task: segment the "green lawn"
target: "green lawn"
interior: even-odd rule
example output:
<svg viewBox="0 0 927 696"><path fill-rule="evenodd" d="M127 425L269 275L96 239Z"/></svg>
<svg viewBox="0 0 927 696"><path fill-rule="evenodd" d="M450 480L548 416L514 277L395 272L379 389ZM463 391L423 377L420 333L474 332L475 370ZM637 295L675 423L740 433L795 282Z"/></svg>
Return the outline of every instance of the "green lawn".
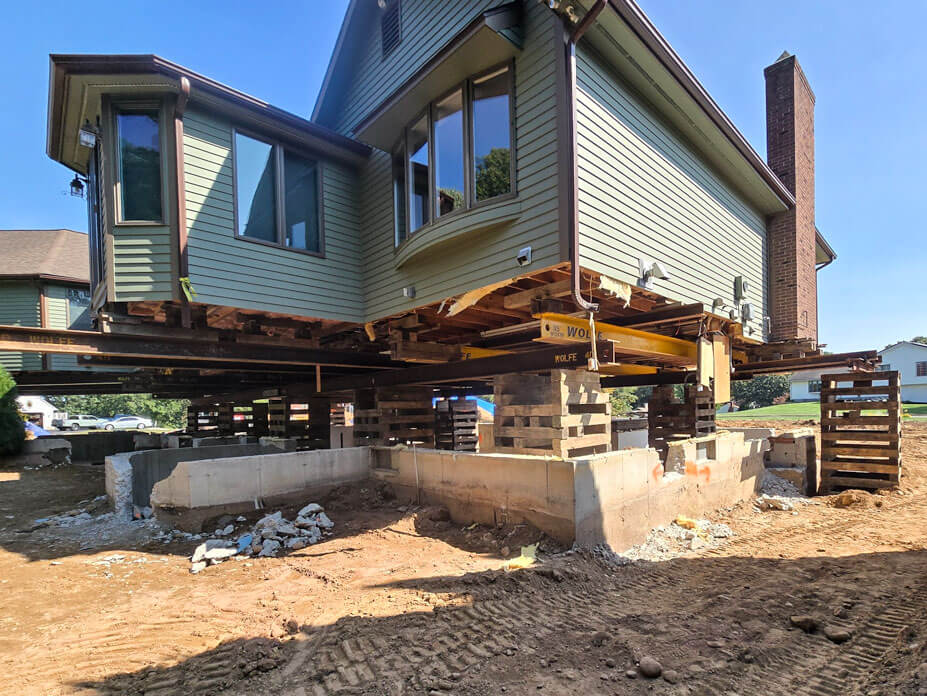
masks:
<svg viewBox="0 0 927 696"><path fill-rule="evenodd" d="M747 410L738 411L733 413L719 413L716 418L720 419L793 420L820 419L820 404L816 402L791 402L784 404ZM927 417L927 404L903 404L905 415Z"/></svg>

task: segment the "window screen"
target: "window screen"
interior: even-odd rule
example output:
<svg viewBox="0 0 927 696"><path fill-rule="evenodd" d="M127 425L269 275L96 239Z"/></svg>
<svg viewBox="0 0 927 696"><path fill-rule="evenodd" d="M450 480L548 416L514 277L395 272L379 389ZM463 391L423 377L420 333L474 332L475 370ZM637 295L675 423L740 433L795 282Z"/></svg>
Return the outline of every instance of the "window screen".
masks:
<svg viewBox="0 0 927 696"><path fill-rule="evenodd" d="M381 27L382 57L386 57L400 42L401 38L400 19L400 0L389 0L381 16Z"/></svg>

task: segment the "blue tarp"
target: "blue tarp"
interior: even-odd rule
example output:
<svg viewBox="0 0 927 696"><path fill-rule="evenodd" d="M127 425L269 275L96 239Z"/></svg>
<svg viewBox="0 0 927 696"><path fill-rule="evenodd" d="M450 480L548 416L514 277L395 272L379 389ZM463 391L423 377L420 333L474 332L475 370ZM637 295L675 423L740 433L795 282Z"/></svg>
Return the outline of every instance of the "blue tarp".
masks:
<svg viewBox="0 0 927 696"><path fill-rule="evenodd" d="M467 399L476 401L479 409L484 410L490 414L494 416L494 404L486 400L475 397L466 397ZM435 397L433 400L433 405L439 400Z"/></svg>

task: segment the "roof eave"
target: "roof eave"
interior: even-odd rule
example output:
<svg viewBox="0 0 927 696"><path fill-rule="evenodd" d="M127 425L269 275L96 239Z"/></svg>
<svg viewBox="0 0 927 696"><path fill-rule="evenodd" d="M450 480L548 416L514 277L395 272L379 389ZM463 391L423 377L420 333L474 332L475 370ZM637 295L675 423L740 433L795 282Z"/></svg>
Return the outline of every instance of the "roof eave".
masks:
<svg viewBox="0 0 927 696"><path fill-rule="evenodd" d="M47 148L49 156L56 160L60 159L60 121L64 86L67 76L79 74L159 74L174 79L187 78L193 88L231 102L255 114L273 119L304 132L308 135L325 140L330 145L354 157L366 158L372 150L366 145L346 137L331 130L276 107L264 101L153 54L124 55L118 54L51 54Z"/></svg>
<svg viewBox="0 0 927 696"><path fill-rule="evenodd" d="M731 143L749 163L784 205L792 208L795 204L795 198L779 178L753 148L729 118L712 98L681 58L653 24L634 0L609 0L609 6L624 21L702 109Z"/></svg>

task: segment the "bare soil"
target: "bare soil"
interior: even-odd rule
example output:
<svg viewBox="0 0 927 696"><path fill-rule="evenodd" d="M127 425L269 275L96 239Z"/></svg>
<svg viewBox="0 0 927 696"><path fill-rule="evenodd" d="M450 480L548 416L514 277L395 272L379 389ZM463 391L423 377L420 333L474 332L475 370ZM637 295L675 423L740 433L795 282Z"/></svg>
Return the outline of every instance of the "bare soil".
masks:
<svg viewBox="0 0 927 696"><path fill-rule="evenodd" d="M27 532L36 518L65 511L103 491L100 468L76 467L47 471L0 469L0 694L290 694L294 696L341 694L630 694L767 695L806 694L913 695L927 693L927 424L905 423L903 489L886 495L864 495L852 507L834 507L832 497L790 512L757 512L749 501L710 517L731 526L737 535L720 545L658 563L611 565L592 553L564 553L529 527L467 529L440 519L435 510L389 499L372 486L341 490L323 502L336 525L334 537L285 557L226 562L191 576L188 557L196 542L164 544L136 532L88 542L86 530L50 528ZM541 562L533 568L505 573L501 550L541 540ZM670 681L639 676L636 664L646 655L657 659ZM808 614L818 626L810 634L792 625L789 617ZM849 640L839 644L825 637L840 628L850 632Z"/></svg>

